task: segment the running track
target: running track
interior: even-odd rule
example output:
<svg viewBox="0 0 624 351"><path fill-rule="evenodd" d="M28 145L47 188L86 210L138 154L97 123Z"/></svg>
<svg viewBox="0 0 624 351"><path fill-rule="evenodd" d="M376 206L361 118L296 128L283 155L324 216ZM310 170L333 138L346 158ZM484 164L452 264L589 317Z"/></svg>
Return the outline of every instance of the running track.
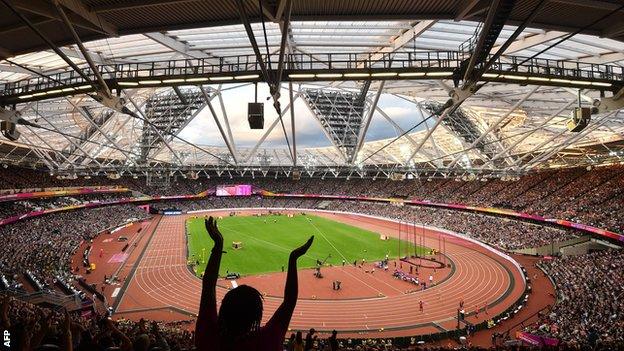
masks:
<svg viewBox="0 0 624 351"><path fill-rule="evenodd" d="M397 336L428 334L455 328L455 321L459 300L463 298L465 311L470 314L477 307L482 307L487 303L490 316L500 313L513 304L523 294L525 286L521 273L512 262L473 242L427 229L425 245L438 248L439 234L446 237L446 255L454 262L456 269L453 275L441 284L423 291L380 298L336 300L299 300L291 322L291 329L303 330L313 327L320 331L336 329L344 335ZM137 266L134 275L122 295L116 313L131 317L134 312L139 319L141 312L171 307L183 310L191 314L197 313L201 289L201 281L190 272L186 265L185 221L189 215L163 217ZM316 213L321 216L396 237L398 225L390 221L349 214ZM281 302L281 298L266 296L264 307L264 322L269 318ZM482 313L477 317L471 315L468 319L472 323L484 320L486 316ZM220 300L226 292L225 288L217 287L217 295ZM425 302L425 312L420 312L418 306L420 300ZM213 211L212 215L226 214Z"/></svg>

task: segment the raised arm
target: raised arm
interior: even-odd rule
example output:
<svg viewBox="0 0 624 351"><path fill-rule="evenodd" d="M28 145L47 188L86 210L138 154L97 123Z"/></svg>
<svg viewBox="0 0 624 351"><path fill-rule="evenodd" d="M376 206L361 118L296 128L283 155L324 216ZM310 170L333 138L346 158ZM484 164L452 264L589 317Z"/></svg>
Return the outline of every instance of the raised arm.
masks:
<svg viewBox="0 0 624 351"><path fill-rule="evenodd" d="M295 308L298 295L298 293L297 259L305 254L311 246L314 239L313 235L305 244L300 247L293 250L289 256L287 277L285 286L283 303L280 306L276 311L268 323L268 325L282 329L284 334L289 324L292 315Z"/></svg>
<svg viewBox="0 0 624 351"><path fill-rule="evenodd" d="M39 328L36 333L35 331L31 338L31 347L35 347L39 346L49 331L50 329L51 318L51 314L45 315L43 310L39 310L39 318L38 322Z"/></svg>
<svg viewBox="0 0 624 351"><path fill-rule="evenodd" d="M223 238L217 227L216 221L211 217L204 221L206 229L215 244L213 248L204 273L202 284L202 291L198 316L196 325L195 342L196 347L200 350L205 350L209 348L209 337L210 333L215 333L217 328L216 282L217 282L219 269L223 251Z"/></svg>
<svg viewBox="0 0 624 351"><path fill-rule="evenodd" d="M71 330L71 319L68 311L66 308L64 313L63 328L63 350L66 351L72 351L73 349L73 342Z"/></svg>
<svg viewBox="0 0 624 351"><path fill-rule="evenodd" d="M121 344L120 347L121 351L132 351L133 349L133 345L131 340L126 334L122 332L116 327L114 322L110 319L106 318L105 321L106 325L108 329L112 333L110 334L117 337L121 340Z"/></svg>

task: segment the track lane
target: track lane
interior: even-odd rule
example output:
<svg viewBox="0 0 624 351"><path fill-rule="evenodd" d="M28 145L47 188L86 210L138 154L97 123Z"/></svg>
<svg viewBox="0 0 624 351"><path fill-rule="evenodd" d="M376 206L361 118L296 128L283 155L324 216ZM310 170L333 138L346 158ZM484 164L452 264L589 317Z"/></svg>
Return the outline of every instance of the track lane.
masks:
<svg viewBox="0 0 624 351"><path fill-rule="evenodd" d="M384 298L353 300L299 300L290 327L296 329L306 329L310 327L343 331L376 331L380 329L404 329L406 336L428 331L427 324L432 322L445 323L455 317L459 300L463 298L467 312L474 310L474 306L482 307L486 303L492 303L504 295L512 281L504 267L505 260L473 243L457 238L448 238L446 255L456 264L455 274L443 283L427 290ZM141 301L141 307L156 307L173 306L193 313L197 311L202 284L186 267L186 243L184 222L187 215L163 218L126 294L136 296L120 306L118 313L136 308L136 301ZM489 308L490 315L503 311L523 293L515 286L509 297ZM265 301L264 323L281 303L281 298L267 297ZM377 220L370 229L394 236L392 222ZM437 247L439 233L426 231L425 246ZM342 219L346 222L356 220L362 225L361 216L347 215ZM220 301L227 290L218 287L217 296ZM419 300L425 301L425 310L422 314L418 309ZM517 271L516 286L522 282ZM372 279L368 284L382 284ZM300 270L300 274L310 272ZM150 298L141 299L142 295Z"/></svg>

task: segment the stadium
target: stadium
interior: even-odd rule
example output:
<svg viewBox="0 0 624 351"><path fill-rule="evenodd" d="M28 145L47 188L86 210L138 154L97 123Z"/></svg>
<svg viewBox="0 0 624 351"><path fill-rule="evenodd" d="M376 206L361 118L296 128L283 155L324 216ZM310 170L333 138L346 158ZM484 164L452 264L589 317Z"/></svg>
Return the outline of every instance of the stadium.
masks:
<svg viewBox="0 0 624 351"><path fill-rule="evenodd" d="M616 350L624 347L624 5L621 0L330 0L0 0L0 320L4 350L418 350L491 349Z"/></svg>

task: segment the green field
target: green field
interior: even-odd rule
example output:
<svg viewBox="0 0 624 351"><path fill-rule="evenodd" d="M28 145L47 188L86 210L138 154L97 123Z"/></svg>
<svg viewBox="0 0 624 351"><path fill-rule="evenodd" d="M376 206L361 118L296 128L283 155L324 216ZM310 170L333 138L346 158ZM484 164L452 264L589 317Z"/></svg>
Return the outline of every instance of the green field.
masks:
<svg viewBox="0 0 624 351"><path fill-rule="evenodd" d="M224 249L228 253L223 255L219 275L224 275L226 271L239 273L245 275L281 271L282 267L286 268L289 254L292 249L304 243L312 235L316 236L314 242L307 254L299 259L298 268L306 268L315 267L317 259L323 261L327 258L326 264L341 265L343 259L350 265L355 260L367 259L367 262L382 260L387 254L392 258L396 258L398 251L398 239L381 240L378 233L373 232L312 215L297 215L292 218L284 216L243 216L225 217L217 222L224 238ZM188 238L189 260L199 277L203 272L213 244L205 229L203 218L193 218L186 221ZM242 242L242 249L232 249L232 242ZM427 253L429 249L418 247L419 253ZM402 243L402 250L405 254L405 247ZM410 252L414 252L413 245Z"/></svg>

